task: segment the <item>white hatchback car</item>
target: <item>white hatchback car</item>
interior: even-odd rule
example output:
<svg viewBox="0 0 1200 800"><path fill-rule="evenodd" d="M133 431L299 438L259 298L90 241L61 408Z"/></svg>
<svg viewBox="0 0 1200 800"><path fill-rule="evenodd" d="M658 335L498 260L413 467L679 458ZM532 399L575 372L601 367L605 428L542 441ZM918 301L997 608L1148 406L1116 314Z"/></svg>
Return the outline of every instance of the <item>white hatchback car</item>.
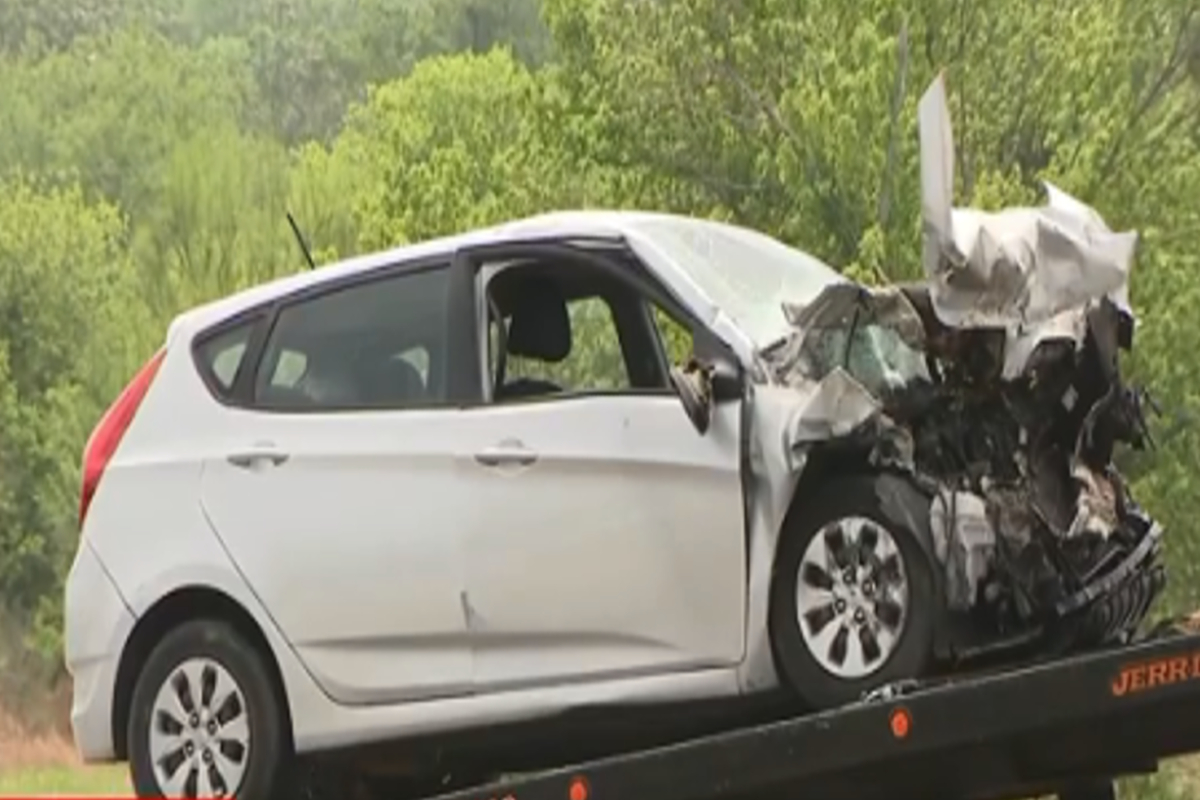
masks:
<svg viewBox="0 0 1200 800"><path fill-rule="evenodd" d="M88 761L128 758L139 794L261 796L288 747L302 752L548 715L574 706L722 696L775 684L765 618L773 542L789 498L756 488L757 502L747 506L747 433L739 402L720 403L707 435L697 434L669 380L663 325L694 335L696 351L726 354L728 365L755 363L755 350L787 331L781 300L810 297L839 276L820 262L758 233L716 223L652 214L580 212L555 214L351 260L273 282L184 313L171 324L165 342L110 408L87 443L80 515L83 532L65 595L67 662L75 682L72 718L78 748ZM509 321L497 337L497 313Z"/></svg>
<svg viewBox="0 0 1200 800"><path fill-rule="evenodd" d="M812 706L831 706L898 679L921 676L947 649L941 641L945 556L935 558L930 496L902 474L866 460L846 468L841 450L817 460L802 444L851 432L866 418L854 380L783 381L763 358L795 329L784 304L805 304L849 284L821 262L760 233L709 221L634 212L564 212L354 259L277 281L184 313L100 422L86 446L80 516L83 533L66 588L66 659L75 684L71 723L86 761L128 759L138 795L270 797L291 755L550 718L570 709L734 697L787 685ZM886 326L875 325L865 340L896 356L865 370L894 385L916 362ZM671 368L667 342L687 342L702 371Z"/></svg>

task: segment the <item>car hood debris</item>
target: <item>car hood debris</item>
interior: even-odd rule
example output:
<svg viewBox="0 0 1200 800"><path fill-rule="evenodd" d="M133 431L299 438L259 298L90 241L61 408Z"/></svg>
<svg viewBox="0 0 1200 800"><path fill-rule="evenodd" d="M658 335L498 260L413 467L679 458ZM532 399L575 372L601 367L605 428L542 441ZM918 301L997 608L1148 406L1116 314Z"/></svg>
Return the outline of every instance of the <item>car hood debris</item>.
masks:
<svg viewBox="0 0 1200 800"><path fill-rule="evenodd" d="M776 382L800 391L802 399L788 425L787 445L800 454L827 447L853 452L874 468L901 471L923 490L930 504L928 517L949 610L969 613L991 641L1005 636L1028 643L1031 631L1071 647L1129 637L1166 581L1159 560L1160 527L1138 507L1112 460L1118 443L1141 449L1151 443L1144 413L1152 407L1145 392L1122 382L1118 352L1131 348L1135 322L1127 294L1138 234L1113 232L1094 209L1049 184L1047 205L990 212L950 207L954 162L943 81L938 77L920 102L925 282L873 289L847 280L828 285L811 303L784 308L793 334L762 354Z"/></svg>

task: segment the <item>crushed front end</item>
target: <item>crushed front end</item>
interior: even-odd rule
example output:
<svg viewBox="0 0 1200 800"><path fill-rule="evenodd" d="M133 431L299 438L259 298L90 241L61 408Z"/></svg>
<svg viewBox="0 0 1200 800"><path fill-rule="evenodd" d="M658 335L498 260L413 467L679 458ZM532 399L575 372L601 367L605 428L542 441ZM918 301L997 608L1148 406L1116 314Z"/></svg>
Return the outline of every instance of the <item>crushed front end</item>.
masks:
<svg viewBox="0 0 1200 800"><path fill-rule="evenodd" d="M1046 655L1125 641L1135 633L1166 583L1161 557L1162 529L1135 501L1113 459L1119 444L1138 450L1152 444L1145 419L1152 404L1144 391L1124 383L1118 357L1132 346L1135 320L1126 295L1137 234L1111 232L1094 210L1050 185L1047 206L990 212L949 208L948 125L940 78L921 101L926 282L874 289L848 282L831 285L809 303L787 309L794 334L762 353L776 382L797 388L805 399L792 424L788 443L805 461L837 451L837 463L902 473L922 491L949 621L949 654L960 660L1027 647Z"/></svg>
<svg viewBox="0 0 1200 800"><path fill-rule="evenodd" d="M1000 639L1034 635L1053 638L1062 649L1097 645L1131 636L1166 583L1160 557L1161 528L1138 506L1113 460L1118 443L1140 450L1150 444L1145 417L1148 401L1144 392L1121 381L1117 352L1129 347L1133 320L1105 296L1071 312L1073 323L1043 337L1018 366L1004 356L1015 346L1013 337L997 330L950 329L939 320L926 291L906 290L927 331L926 375L881 392L882 411L909 457L890 461L905 468L932 493L931 528L939 559L943 561L948 608L970 614Z"/></svg>
<svg viewBox="0 0 1200 800"><path fill-rule="evenodd" d="M927 513L946 606L954 625L952 651L961 659L1031 644L1044 654L1126 640L1135 631L1166 583L1159 548L1163 529L1138 506L1112 459L1119 443L1138 449L1151 444L1145 421L1146 394L1122 382L1116 353L1128 345L1131 320L1105 297L1078 310L1077 335L1044 336L1014 376L1004 376L1005 351L1013 343L1003 330L953 329L938 320L925 285L874 290L848 283L831 287L804 309L793 309L796 336L766 354L777 379L802 391L807 399L792 428L791 445L811 456L836 452L838 463L903 473L929 498Z"/></svg>

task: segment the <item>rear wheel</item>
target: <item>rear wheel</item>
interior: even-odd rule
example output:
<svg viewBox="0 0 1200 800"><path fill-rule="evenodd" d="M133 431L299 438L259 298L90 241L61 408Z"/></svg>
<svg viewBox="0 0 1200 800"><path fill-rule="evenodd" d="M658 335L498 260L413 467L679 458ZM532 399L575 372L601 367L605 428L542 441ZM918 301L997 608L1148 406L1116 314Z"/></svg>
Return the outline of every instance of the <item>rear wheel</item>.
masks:
<svg viewBox="0 0 1200 800"><path fill-rule="evenodd" d="M854 701L867 691L895 681L925 675L931 659L935 620L939 617L929 547L929 503L899 477L884 475L855 477L829 482L791 516L777 555L770 607L770 632L777 663L787 682L812 708L823 709Z"/></svg>
<svg viewBox="0 0 1200 800"><path fill-rule="evenodd" d="M261 655L230 624L212 619L186 622L165 636L151 653L135 685L127 735L132 782L138 797L238 798L242 800L269 800L276 788L287 748L283 714L278 693Z"/></svg>

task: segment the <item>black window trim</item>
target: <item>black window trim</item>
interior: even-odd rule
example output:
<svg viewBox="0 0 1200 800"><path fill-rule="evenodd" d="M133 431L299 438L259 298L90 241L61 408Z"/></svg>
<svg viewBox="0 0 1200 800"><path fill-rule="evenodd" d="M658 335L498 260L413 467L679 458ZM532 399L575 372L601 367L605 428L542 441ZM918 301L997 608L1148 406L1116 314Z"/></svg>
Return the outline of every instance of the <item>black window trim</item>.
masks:
<svg viewBox="0 0 1200 800"><path fill-rule="evenodd" d="M212 397L224 407L281 415L337 414L496 408L478 365L487 368L487 352L479 347L480 318L477 307L479 286L475 276L486 261L508 258L563 257L590 264L630 284L639 295L647 315L653 316L652 303L657 305L690 331L697 356L719 358L744 375L744 368L730 346L722 340L655 275L648 270L624 238L565 235L561 237L537 237L454 247L310 284L261 301L207 327L194 336L191 347L194 363ZM254 402L254 387L267 344L282 309L323 295L404 274L413 274L440 268L449 270L446 357L448 366L446 398L441 402L392 408L376 408L325 406L317 408L276 408ZM200 348L214 337L247 323L255 324L231 391L224 393L200 358ZM626 389L620 390L589 390L505 401L504 407L594 397L631 396L652 397L673 396L673 389ZM661 333L655 325L655 341L661 357L669 366ZM612 262L613 253L619 253L629 263L617 265ZM475 365L468 369L455 368L457 363ZM469 324L454 324L465 319Z"/></svg>
<svg viewBox="0 0 1200 800"><path fill-rule="evenodd" d="M325 413L349 414L360 413L390 413L410 411L450 410L462 406L462 380L451 365L447 377L447 398L440 401L395 407L382 406L376 407L325 405L313 408L280 407L254 401L254 389L269 339L284 309L340 291L393 278L441 269L449 272L446 354L446 364L466 363L454 336L453 321L461 308L462 281L456 279L456 264L453 249L437 252L314 283L259 302L203 330L193 338L192 354L203 379L213 397L225 407L276 415L306 416ZM255 325L230 392L223 394L199 356L203 345L215 337L250 322Z"/></svg>

